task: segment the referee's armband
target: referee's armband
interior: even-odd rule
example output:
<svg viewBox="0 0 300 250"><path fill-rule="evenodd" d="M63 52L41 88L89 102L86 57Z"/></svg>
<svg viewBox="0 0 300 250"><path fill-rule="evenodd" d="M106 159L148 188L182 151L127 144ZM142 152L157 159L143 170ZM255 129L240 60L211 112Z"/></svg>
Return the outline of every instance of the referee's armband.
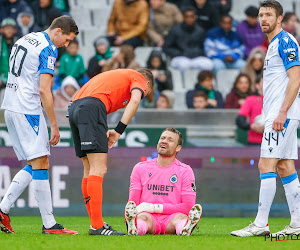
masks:
<svg viewBox="0 0 300 250"><path fill-rule="evenodd" d="M115 131L120 134L122 134L125 130L127 126L127 125L123 123L120 121L119 122L117 126L116 125Z"/></svg>

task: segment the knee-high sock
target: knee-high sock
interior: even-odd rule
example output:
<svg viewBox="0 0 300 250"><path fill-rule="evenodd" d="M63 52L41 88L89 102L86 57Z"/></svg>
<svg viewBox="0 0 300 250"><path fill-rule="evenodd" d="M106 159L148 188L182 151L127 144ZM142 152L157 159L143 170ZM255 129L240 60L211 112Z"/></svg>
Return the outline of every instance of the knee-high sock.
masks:
<svg viewBox="0 0 300 250"><path fill-rule="evenodd" d="M138 235L144 235L146 234L148 230L148 226L146 222L144 220L138 219L137 218L137 223Z"/></svg>
<svg viewBox="0 0 300 250"><path fill-rule="evenodd" d="M33 175L32 173L33 181L32 179L33 185L33 187L35 198L38 204L42 219L44 227L48 229L54 226L56 223L55 219L53 215L53 211L51 193L50 187L48 170L41 169L39 170L33 170Z"/></svg>
<svg viewBox="0 0 300 250"><path fill-rule="evenodd" d="M259 202L258 211L254 224L259 227L265 227L268 223L268 219L270 210L276 191L276 173L272 172L268 173L264 173L260 175L261 182L259 198Z"/></svg>
<svg viewBox="0 0 300 250"><path fill-rule="evenodd" d="M177 236L178 234L179 236L183 228L187 221L187 219L183 219L179 221L178 221L175 226Z"/></svg>
<svg viewBox="0 0 300 250"><path fill-rule="evenodd" d="M0 208L2 212L8 214L10 209L13 204L23 192L27 186L28 186L32 179L32 168L30 165L26 165L23 169L18 172L13 179L7 191L0 204Z"/></svg>
<svg viewBox="0 0 300 250"><path fill-rule="evenodd" d="M300 186L298 176L296 171L295 173L289 176L281 178L285 191L287 201L289 208L289 209L291 216L291 221L290 226L295 228L299 228L300 226Z"/></svg>
<svg viewBox="0 0 300 250"><path fill-rule="evenodd" d="M102 188L103 178L98 176L92 175L88 176L87 189L88 194L90 197L90 202L89 200L90 206L90 214L91 224L94 229L98 229L105 225L104 224L102 216L102 196L103 196L102 192Z"/></svg>
<svg viewBox="0 0 300 250"><path fill-rule="evenodd" d="M86 207L89 217L90 218L91 218L90 205L89 200L90 202L90 196L88 195L87 188L88 178L83 178L82 181L82 186L81 184L82 189L82 193L83 193L84 200Z"/></svg>

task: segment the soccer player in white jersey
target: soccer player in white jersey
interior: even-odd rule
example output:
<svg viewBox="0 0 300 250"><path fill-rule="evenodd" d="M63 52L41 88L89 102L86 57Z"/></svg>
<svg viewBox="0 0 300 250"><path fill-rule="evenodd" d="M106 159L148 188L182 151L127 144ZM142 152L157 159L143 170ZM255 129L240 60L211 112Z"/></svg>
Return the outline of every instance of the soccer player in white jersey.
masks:
<svg viewBox="0 0 300 250"><path fill-rule="evenodd" d="M281 26L283 10L282 6L277 1L267 0L260 3L259 15L259 19L262 31L266 34L270 42L265 59L263 77L263 92L264 96L263 109L265 116L265 127L260 156L259 166L261 184L260 189L258 211L255 221L245 228L240 230L231 232L232 235L244 237L268 234L269 230L268 220L270 208L272 204L276 191L276 169L281 178L290 212L291 218L290 225L286 226L283 230L273 234L276 235L281 234L285 235L300 234L300 186L298 177L295 167L294 160L298 158L297 135L297 128L299 124L300 116L300 97L299 93L300 79L299 45L294 37L290 34L283 30Z"/></svg>
<svg viewBox="0 0 300 250"><path fill-rule="evenodd" d="M32 180L34 194L38 204L43 223L42 233L59 234L76 234L78 232L64 228L62 225L56 223L53 212L48 172L49 167L48 156L50 153L50 145L56 145L59 141L60 135L53 107L53 98L51 92L51 85L56 61L58 53L57 48L67 46L75 37L78 33L78 28L74 20L68 16L62 16L55 19L47 30L43 32L31 33L19 39L14 45L10 54L8 79L3 103L1 108L5 110L5 119L14 150L19 160L26 160L28 164L16 174L10 186L0 204L0 226L1 230L7 233L15 233L10 224L9 209ZM46 122L43 115L42 106L45 110L51 124L51 139L49 140Z"/></svg>
<svg viewBox="0 0 300 250"><path fill-rule="evenodd" d="M157 146L158 158L143 162L138 163L134 168L131 175L130 186L129 201L126 206L124 214L129 235L164 234L191 235L202 215L202 208L199 204L195 204L196 197L195 177L192 168L176 159L177 153L181 150L183 139L179 131L174 128L167 128L161 135Z"/></svg>

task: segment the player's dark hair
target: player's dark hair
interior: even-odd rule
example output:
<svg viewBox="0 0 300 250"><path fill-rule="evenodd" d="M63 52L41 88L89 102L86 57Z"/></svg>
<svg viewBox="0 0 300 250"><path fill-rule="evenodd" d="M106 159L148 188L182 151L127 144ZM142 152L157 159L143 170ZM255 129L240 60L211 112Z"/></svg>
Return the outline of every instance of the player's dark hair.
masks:
<svg viewBox="0 0 300 250"><path fill-rule="evenodd" d="M63 34L65 34L69 35L71 33L75 33L73 34L78 35L79 33L78 28L73 18L69 16L65 15L58 17L54 19L49 28L51 30L52 30L56 28L61 28Z"/></svg>
<svg viewBox="0 0 300 250"><path fill-rule="evenodd" d="M149 81L150 82L150 86L152 90L154 86L154 78L152 73L151 70L150 70L146 68L142 68L135 70L140 73L145 77L146 81Z"/></svg>
<svg viewBox="0 0 300 250"><path fill-rule="evenodd" d="M283 17L282 23L283 22L287 22L294 16L296 16L298 21L298 17L297 16L294 12L286 12Z"/></svg>
<svg viewBox="0 0 300 250"><path fill-rule="evenodd" d="M168 131L172 132L178 135L179 139L178 137L178 145L182 146L183 142L183 137L181 133L175 128L171 127L166 128L163 132Z"/></svg>
<svg viewBox="0 0 300 250"><path fill-rule="evenodd" d="M200 90L198 91L194 94L193 98L198 97L204 97L206 101L208 98L208 96L204 91Z"/></svg>
<svg viewBox="0 0 300 250"><path fill-rule="evenodd" d="M202 71L198 74L198 82L201 84L205 79L210 78L208 79L213 79L214 77L214 73L212 71L204 70Z"/></svg>
<svg viewBox="0 0 300 250"><path fill-rule="evenodd" d="M283 9L282 5L278 2L274 0L266 0L260 3L260 8L263 7L270 7L274 9L275 9L276 15L276 17L284 15L283 14Z"/></svg>

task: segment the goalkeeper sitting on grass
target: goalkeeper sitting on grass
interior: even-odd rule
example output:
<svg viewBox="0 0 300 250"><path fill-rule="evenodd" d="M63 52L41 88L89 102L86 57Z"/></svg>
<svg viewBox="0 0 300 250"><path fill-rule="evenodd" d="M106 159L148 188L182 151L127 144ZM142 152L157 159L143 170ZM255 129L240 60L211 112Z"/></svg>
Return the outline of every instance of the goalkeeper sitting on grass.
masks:
<svg viewBox="0 0 300 250"><path fill-rule="evenodd" d="M129 200L126 206L124 215L129 235L162 234L172 234L185 235L189 236L200 220L202 212L202 207L198 204L195 205L196 197L196 190L194 174L190 166L182 163L176 159L177 153L181 150L183 139L179 131L173 128L167 128L161 135L157 146L158 158L143 162L138 163L134 168L131 175Z"/></svg>

